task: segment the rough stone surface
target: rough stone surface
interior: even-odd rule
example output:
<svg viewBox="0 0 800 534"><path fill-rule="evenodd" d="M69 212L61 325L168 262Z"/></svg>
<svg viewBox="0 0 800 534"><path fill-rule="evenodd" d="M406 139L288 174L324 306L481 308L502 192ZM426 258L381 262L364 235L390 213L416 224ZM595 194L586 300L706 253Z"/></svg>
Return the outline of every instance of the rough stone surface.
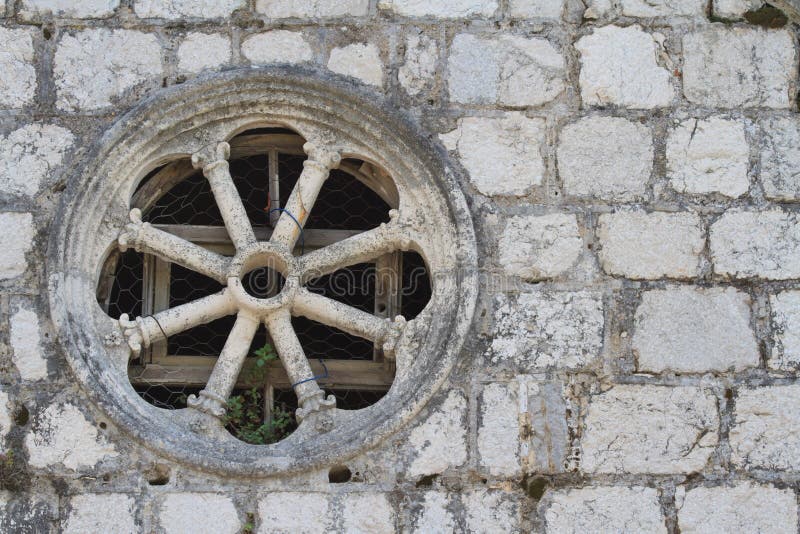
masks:
<svg viewBox="0 0 800 534"><path fill-rule="evenodd" d="M381 493L349 493L344 500L343 509L343 532L358 534L391 534L395 532L395 521L394 512L386 496Z"/></svg>
<svg viewBox="0 0 800 534"><path fill-rule="evenodd" d="M514 384L510 385L498 383L487 384L484 389L480 400L477 448L481 466L488 470L491 475L512 476L520 471L519 449L518 392Z"/></svg>
<svg viewBox="0 0 800 534"><path fill-rule="evenodd" d="M0 78L0 109L12 109L21 108L32 103L35 97L37 86L37 77L35 68L33 64L34 52L32 32L27 29L15 29L0 27L0 70L3 74Z"/></svg>
<svg viewBox="0 0 800 534"><path fill-rule="evenodd" d="M584 106L602 106L613 105L631 108L642 108L646 109L665 106L671 103L675 95L669 71L658 64L657 60L661 51L660 45L654 37L636 25L623 28L611 25L596 29L593 33L578 40L574 46L581 53L580 89Z"/></svg>
<svg viewBox="0 0 800 534"><path fill-rule="evenodd" d="M712 7L712 11L715 17L726 20L740 20L746 12L759 9L764 3L762 0L713 0Z"/></svg>
<svg viewBox="0 0 800 534"><path fill-rule="evenodd" d="M441 407L435 410L427 417L423 423L412 430L408 438L409 444L417 451L417 455L411 463L407 472L408 476L415 477L440 473L451 467L461 466L467 459L467 438L465 425L467 409L467 400L460 391L453 391L447 397Z"/></svg>
<svg viewBox="0 0 800 534"><path fill-rule="evenodd" d="M66 534L84 534L92 532L112 532L120 534L135 534L141 530L136 526L135 511L135 501L131 496L120 493L107 493L103 494L83 494L73 496L69 502L69 511L62 532Z"/></svg>
<svg viewBox="0 0 800 534"><path fill-rule="evenodd" d="M764 138L761 153L761 178L766 198L782 201L794 201L800 199L800 173L796 172L800 164L800 121L793 117L771 117L764 120L761 128Z"/></svg>
<svg viewBox="0 0 800 534"><path fill-rule="evenodd" d="M687 34L683 40L684 60L683 79L684 94L688 100L699 105L732 108L747 107L789 108L793 100L796 82L796 55L794 42L790 33L782 30L769 30L735 27L713 26L698 32Z"/></svg>
<svg viewBox="0 0 800 534"><path fill-rule="evenodd" d="M796 213L784 211L776 208L762 211L732 210L726 212L710 227L710 249L715 273L732 278L761 278L774 280L800 278L800 226Z"/></svg>
<svg viewBox="0 0 800 534"><path fill-rule="evenodd" d="M589 405L581 446L582 450L581 465L583 471L591 473L651 473L655 474L692 473L703 468L717 445L719 421L716 399L712 393L695 387L676 387L625 385L617 385L610 390L594 397Z"/></svg>
<svg viewBox="0 0 800 534"><path fill-rule="evenodd" d="M598 239L601 247L598 253L603 270L608 273L637 279L678 278L690 278L699 275L700 263L699 257L705 243L703 224L697 214L681 212L677 213L656 212L648 213L637 210L625 211L599 216Z"/></svg>
<svg viewBox="0 0 800 534"><path fill-rule="evenodd" d="M119 456L114 447L102 436L98 435L97 430L74 404L51 404L39 414L34 423L33 429L26 436L25 445L29 455L29 465L41 468L61 466L71 470L93 467L103 459Z"/></svg>
<svg viewBox="0 0 800 534"><path fill-rule="evenodd" d="M315 19L334 18L352 16L364 16L368 14L369 6L369 0L348 0L324 1L316 0L256 0L255 5L256 11L270 18L310 18Z"/></svg>
<svg viewBox="0 0 800 534"><path fill-rule="evenodd" d="M242 54L253 64L286 63L299 63L313 60L313 52L310 46L301 33L285 30L273 30L267 32L256 34L245 39L242 45Z"/></svg>
<svg viewBox="0 0 800 534"><path fill-rule="evenodd" d="M583 249L583 244L575 215L555 213L541 216L517 216L509 218L499 243L499 262L508 274L528 280L537 280L556 277L566 272L575 265Z"/></svg>
<svg viewBox="0 0 800 534"><path fill-rule="evenodd" d="M563 0L509 0L508 12L510 16L517 18L535 18L556 19L560 18L563 7Z"/></svg>
<svg viewBox="0 0 800 534"><path fill-rule="evenodd" d="M678 506L678 525L681 533L734 532L785 533L797 531L797 508L795 492L790 489L782 489L745 482L731 487L697 487L686 492Z"/></svg>
<svg viewBox="0 0 800 534"><path fill-rule="evenodd" d="M191 532L195 534L235 534L240 532L242 525L233 502L230 498L222 495L209 493L178 493L167 495L162 502L159 514L159 524L167 532Z"/></svg>
<svg viewBox="0 0 800 534"><path fill-rule="evenodd" d="M519 532L520 514L520 507L512 494L501 491L495 491L479 489L465 495L464 502L467 532Z"/></svg>
<svg viewBox="0 0 800 534"><path fill-rule="evenodd" d="M492 16L498 8L498 0L450 0L446 1L438 0L380 0L379 7L385 9L402 16L415 17L460 18L482 16L487 17Z"/></svg>
<svg viewBox="0 0 800 534"><path fill-rule="evenodd" d="M23 380L39 380L47 378L47 362L43 355L38 316L34 311L27 309L19 309L10 319L10 340L14 364Z"/></svg>
<svg viewBox="0 0 800 534"><path fill-rule="evenodd" d="M344 47L332 49L327 66L330 70L337 73L357 78L368 84L382 87L384 82L383 64L378 47L370 43L356 43Z"/></svg>
<svg viewBox="0 0 800 534"><path fill-rule="evenodd" d="M515 297L500 295L496 297L495 321L488 355L493 365L504 362L511 362L517 367L527 370L543 369L552 367L572 369L584 367L598 357L602 349L604 322L602 295L591 291L560 292L526 291Z"/></svg>
<svg viewBox="0 0 800 534"><path fill-rule="evenodd" d="M746 294L731 288L717 288L705 289L688 287L646 291L636 312L636 328L633 340L633 350L637 357L638 371L657 373L669 371L699 373L732 369L738 371L759 365L758 345L751 325L750 297Z"/></svg>
<svg viewBox="0 0 800 534"><path fill-rule="evenodd" d="M507 114L500 118L467 117L459 120L457 129L447 134L440 136L447 147L457 151L461 162L469 173L470 180L483 195L521 196L530 192L531 188L542 183L545 167L541 149L545 140L545 121L541 119L532 119L516 112Z"/></svg>
<svg viewBox="0 0 800 534"><path fill-rule="evenodd" d="M25 273L27 266L26 256L33 246L33 239L35 234L32 213L0 212L0 228L13 229L13 231L0 232L0 248L3 252L0 256L0 280L14 278Z"/></svg>
<svg viewBox="0 0 800 534"><path fill-rule="evenodd" d="M325 534L331 527L328 523L329 507L326 495L321 493L305 492L271 492L258 502L258 511L261 523L259 529L259 534L269 534L277 532L312 534Z"/></svg>
<svg viewBox="0 0 800 534"><path fill-rule="evenodd" d="M407 38L403 64L398 71L398 81L410 95L417 95L428 89L435 77L439 52L439 48L436 41L422 33L412 32Z"/></svg>
<svg viewBox="0 0 800 534"><path fill-rule="evenodd" d="M775 342L769 364L771 368L790 371L796 370L800 361L800 291L792 290L779 293L770 297L770 305L772 312L772 323Z"/></svg>
<svg viewBox="0 0 800 534"><path fill-rule="evenodd" d="M0 195L24 196L31 197L38 193L42 184L47 182L58 168L66 154L73 145L74 137L70 131L59 126L48 124L30 124L13 131L4 137L0 137Z"/></svg>
<svg viewBox="0 0 800 534"><path fill-rule="evenodd" d="M230 40L227 36L219 34L208 34L196 32L188 34L181 44L178 50L178 66L179 70L192 73L196 73L221 66L229 62L231 58L231 45Z"/></svg>
<svg viewBox="0 0 800 534"><path fill-rule="evenodd" d="M588 532L628 532L667 533L665 521L661 511L657 489L641 487L590 487L586 488L555 492L550 496L549 503L545 513L548 534L562 534Z"/></svg>
<svg viewBox="0 0 800 534"><path fill-rule="evenodd" d="M621 201L641 199L645 193L653 165L653 151L652 134L647 126L621 118L613 117L590 116L569 125L562 130L558 147L558 170L566 193L571 195Z"/></svg>
<svg viewBox="0 0 800 534"><path fill-rule="evenodd" d="M129 30L91 29L63 36L56 51L54 71L57 94L57 107L63 111L95 110L110 106L114 100L130 89L158 78L162 71L160 46L155 35ZM85 83L90 78L94 83ZM130 50L137 50L131 55Z"/></svg>
<svg viewBox="0 0 800 534"><path fill-rule="evenodd" d="M202 18L207 19L228 17L237 9L245 5L245 0L134 0L134 10L136 15L142 18L163 18L167 19L196 18Z"/></svg>
<svg viewBox="0 0 800 534"><path fill-rule="evenodd" d="M444 533L456 531L456 519L453 513L449 510L450 500L447 493L439 491L429 491L424 494L423 498L422 507L418 515L412 522L412 532L421 534L428 533Z"/></svg>
<svg viewBox="0 0 800 534"><path fill-rule="evenodd" d="M451 101L464 104L503 104L511 106L537 106L552 101L564 91L565 66L564 59L559 51L545 39L503 34L490 38L483 38L470 34L457 34L453 40L448 61L448 84Z"/></svg>
<svg viewBox="0 0 800 534"><path fill-rule="evenodd" d="M718 193L730 197L735 198L747 193L749 186L748 170L749 152L744 126L740 121L714 117L705 120L693 119L685 120L670 132L667 144L667 173L672 187L678 192L696 194Z"/></svg>
<svg viewBox="0 0 800 534"><path fill-rule="evenodd" d="M0 389L0 446L2 446L5 439L11 429L13 424L12 415L12 405L7 392Z"/></svg>
<svg viewBox="0 0 800 534"><path fill-rule="evenodd" d="M740 389L735 402L734 424L730 432L731 458L735 465L750 469L788 470L794 472L800 471L800 386L795 385Z"/></svg>
<svg viewBox="0 0 800 534"><path fill-rule="evenodd" d="M35 19L43 15L51 15L56 17L88 19L97 18L103 18L111 16L120 4L120 0L83 0L79 1L69 0L23 0L20 7L19 15L26 20Z"/></svg>

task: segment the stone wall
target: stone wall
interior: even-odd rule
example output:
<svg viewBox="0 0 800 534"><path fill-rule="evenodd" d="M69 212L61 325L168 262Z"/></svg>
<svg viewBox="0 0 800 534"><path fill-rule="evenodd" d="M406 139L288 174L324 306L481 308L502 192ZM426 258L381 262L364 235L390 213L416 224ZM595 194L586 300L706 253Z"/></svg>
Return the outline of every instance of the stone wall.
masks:
<svg viewBox="0 0 800 534"><path fill-rule="evenodd" d="M800 171L800 120L797 115L797 28L780 13L752 0L491 0L9 0L0 2L0 429L4 445L0 465L0 531L23 532L451 531L797 532L800 459ZM445 146L470 179L464 185L476 225L483 278L479 311L459 365L443 389L413 424L385 443L347 462L353 478L347 483L329 483L328 469L258 482L206 474L157 456L122 432L76 386L48 316L45 246L77 147L91 144L125 111L143 97L206 72L278 62L315 65L359 80L408 113Z"/></svg>

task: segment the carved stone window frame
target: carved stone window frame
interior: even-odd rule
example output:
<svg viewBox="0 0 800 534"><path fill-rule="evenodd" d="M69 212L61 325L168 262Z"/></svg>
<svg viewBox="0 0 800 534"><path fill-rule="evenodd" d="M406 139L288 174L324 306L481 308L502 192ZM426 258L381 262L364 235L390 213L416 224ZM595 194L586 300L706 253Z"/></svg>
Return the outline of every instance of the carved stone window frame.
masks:
<svg viewBox="0 0 800 534"><path fill-rule="evenodd" d="M434 145L425 133L371 91L351 81L313 69L293 66L231 71L197 79L153 95L121 118L97 143L78 156L83 162L71 175L49 243L47 268L51 311L65 354L79 382L118 425L146 446L170 458L205 470L254 477L269 476L337 463L381 441L411 419L443 383L457 359L470 328L477 295L477 252L472 222L459 181L441 148ZM221 401L210 395L194 400L194 409L166 411L148 404L135 393L128 379L129 341L136 338L103 312L94 295L104 260L119 241L141 239L142 227L129 203L141 179L154 169L186 155L212 180L229 153L228 141L243 131L266 127L283 127L297 132L309 142L304 149L320 172L337 164L340 158L351 157L372 163L389 173L398 191L398 209L391 222L372 234L402 232L399 242L423 255L432 281L431 301L421 315L401 328L394 349L397 374L388 394L371 407L354 411L323 409L327 401L315 391L297 393L312 395L316 401L306 405L300 427L287 438L273 445L248 445L226 433L214 413ZM240 261L251 262L260 253L279 263L284 256L271 245L253 244L246 231L225 222L233 240L254 253L243 255ZM356 255L369 257L369 236L348 245ZM278 222L276 231L296 240L296 227ZM269 301L252 303L254 307L279 306L282 294ZM200 261L219 279L218 271Z"/></svg>

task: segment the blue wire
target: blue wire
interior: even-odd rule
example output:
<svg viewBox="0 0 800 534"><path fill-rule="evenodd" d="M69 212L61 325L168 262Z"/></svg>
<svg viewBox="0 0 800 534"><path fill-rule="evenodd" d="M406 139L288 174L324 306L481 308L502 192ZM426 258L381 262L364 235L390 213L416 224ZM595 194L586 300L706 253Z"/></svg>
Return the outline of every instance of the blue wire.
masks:
<svg viewBox="0 0 800 534"><path fill-rule="evenodd" d="M268 211L267 216L270 217L271 213L276 211L286 213L295 223L300 230L301 250L301 255L305 254L304 253L304 229L303 227L291 212L283 208L273 208Z"/></svg>
<svg viewBox="0 0 800 534"><path fill-rule="evenodd" d="M318 375L310 377L311 378L304 379L293 384L291 387L294 388L294 387L304 383L320 379L328 378L329 374L328 370L322 359L319 359L319 361L322 366L324 370L324 375Z"/></svg>

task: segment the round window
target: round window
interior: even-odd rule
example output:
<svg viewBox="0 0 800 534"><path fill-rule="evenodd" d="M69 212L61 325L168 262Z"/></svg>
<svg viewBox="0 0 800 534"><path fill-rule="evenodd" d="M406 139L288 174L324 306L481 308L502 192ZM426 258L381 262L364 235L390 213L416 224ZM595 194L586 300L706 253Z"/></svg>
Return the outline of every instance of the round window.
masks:
<svg viewBox="0 0 800 534"><path fill-rule="evenodd" d="M262 477L336 462L382 440L415 415L446 378L459 353L472 318L477 289L476 250L469 210L444 155L413 125L360 86L330 75L296 68L233 71L170 88L150 98L118 121L86 156L68 184L49 253L50 304L60 339L77 378L116 422L139 441L163 454L205 469Z"/></svg>

